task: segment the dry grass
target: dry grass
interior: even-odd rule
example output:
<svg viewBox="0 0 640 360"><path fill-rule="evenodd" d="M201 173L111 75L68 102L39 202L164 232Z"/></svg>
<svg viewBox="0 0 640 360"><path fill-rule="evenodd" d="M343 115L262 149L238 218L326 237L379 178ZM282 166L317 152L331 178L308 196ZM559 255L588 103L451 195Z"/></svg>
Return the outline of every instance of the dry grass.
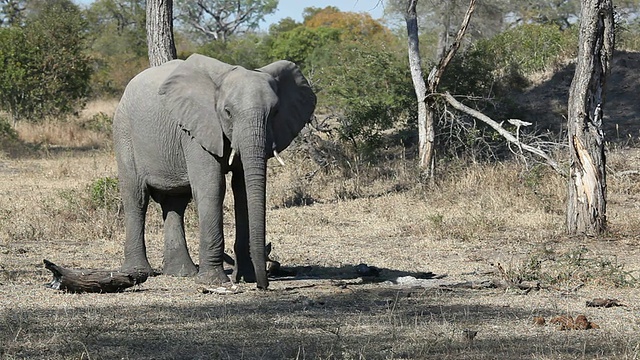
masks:
<svg viewBox="0 0 640 360"><path fill-rule="evenodd" d="M564 180L543 168L527 171L512 163L461 166L447 169L435 186L415 186L411 164L400 161L375 169L363 169L357 177L344 177L336 168L320 171L300 154L285 153L286 167L270 164L268 226L268 241L273 243L275 257L285 266L300 266L311 276L307 280L272 280L270 292L256 292L251 284L242 284L243 293L229 296L202 295L193 280L156 276L137 288L118 294L63 294L41 286L50 279L42 264L43 257L70 268L117 268L122 260L123 223L117 208L101 206L92 201L89 189L100 179L117 174L112 151L103 146L102 150L53 152L39 159L0 160L0 345L0 358L95 359L474 359L633 359L640 354L637 313L640 296L633 279L640 265L637 247L640 216L636 199L640 197L637 175L609 175L610 234L602 239L570 238L564 235ZM468 289L437 286L442 284L500 278L495 266L499 262L513 279L532 275L551 286L527 293L511 289ZM382 268L381 280L430 272L447 276L418 287L397 285L390 281L359 282L351 266L361 263ZM551 326L534 326L533 316L582 315L601 326L598 330L560 331ZM152 205L147 226L149 256L153 266L162 265L162 230L157 205ZM618 149L609 154L611 174L637 169L635 149ZM615 297L628 306L608 309L586 308L585 301L597 297ZM197 260L196 214L191 208L187 220L187 234L192 253ZM225 207L228 248L233 239L232 200ZM465 328L479 332L472 341L463 336Z"/></svg>
<svg viewBox="0 0 640 360"><path fill-rule="evenodd" d="M109 147L111 143L111 132L109 123L114 114L117 103L117 99L102 99L90 102L78 116L70 116L65 120L55 119L44 119L41 123L18 122L16 129L21 139L27 143L39 145L43 147L45 151L63 149L92 149Z"/></svg>

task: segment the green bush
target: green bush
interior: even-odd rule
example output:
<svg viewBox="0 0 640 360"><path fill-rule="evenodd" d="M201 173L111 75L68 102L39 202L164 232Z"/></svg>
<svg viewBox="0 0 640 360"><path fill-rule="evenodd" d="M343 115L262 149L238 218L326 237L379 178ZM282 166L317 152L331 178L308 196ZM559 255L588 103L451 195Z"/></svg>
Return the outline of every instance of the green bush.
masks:
<svg viewBox="0 0 640 360"><path fill-rule="evenodd" d="M89 130L96 131L94 132L108 133L110 134L112 130L112 117L102 112L97 112L99 113L95 114L83 124L83 127Z"/></svg>
<svg viewBox="0 0 640 360"><path fill-rule="evenodd" d="M306 70L308 67L309 57L320 48L323 52L332 53L340 49L333 48L339 46L338 42L340 38L341 30L332 28L321 27L317 28L310 28L303 26L299 26L291 30L277 34L271 41L269 55L273 59L284 59L294 62ZM332 44L330 49L327 45Z"/></svg>
<svg viewBox="0 0 640 360"><path fill-rule="evenodd" d="M266 65L271 62L268 53L268 48L266 42L268 36L256 34L246 34L242 36L233 36L227 42L217 41L212 41L205 44L198 48L197 52L204 55L212 57L229 64L238 65L242 66L248 69L255 69Z"/></svg>
<svg viewBox="0 0 640 360"><path fill-rule="evenodd" d="M405 54L397 52L383 43L373 43L363 44L355 42L344 42L330 46L330 50L325 47L316 50L310 58L310 64L314 69L314 86L318 89L319 106L333 110L337 115L339 123L337 131L341 139L350 143L359 155L373 155L376 149L380 147L383 133L395 127L402 127L415 116L416 100Z"/></svg>
<svg viewBox="0 0 640 360"><path fill-rule="evenodd" d="M111 177L105 177L94 180L88 187L88 206L93 209L98 209L102 208L110 210L118 209L120 206L120 196L118 188L118 179Z"/></svg>
<svg viewBox="0 0 640 360"><path fill-rule="evenodd" d="M84 52L84 35L86 27L78 7L68 0L41 2L41 6L26 17L24 25L0 29L0 107L9 112L16 119L27 119L35 121L44 116L65 114L73 112L88 92L91 70L88 59Z"/></svg>
<svg viewBox="0 0 640 360"><path fill-rule="evenodd" d="M4 141L5 140L9 140L11 141L18 140L18 135L14 128L13 128L8 120L4 117L0 115L0 139Z"/></svg>
<svg viewBox="0 0 640 360"><path fill-rule="evenodd" d="M36 150L34 147L24 143L20 138L8 119L0 113L0 157L7 155L10 157L14 157L26 154L29 154Z"/></svg>
<svg viewBox="0 0 640 360"><path fill-rule="evenodd" d="M576 26L563 30L556 25L550 24L524 24L505 31L491 38L478 41L473 50L488 61L494 64L496 71L500 74L508 74L516 71L525 76L535 72L544 70L554 65L562 59L574 57L577 53L578 35Z"/></svg>

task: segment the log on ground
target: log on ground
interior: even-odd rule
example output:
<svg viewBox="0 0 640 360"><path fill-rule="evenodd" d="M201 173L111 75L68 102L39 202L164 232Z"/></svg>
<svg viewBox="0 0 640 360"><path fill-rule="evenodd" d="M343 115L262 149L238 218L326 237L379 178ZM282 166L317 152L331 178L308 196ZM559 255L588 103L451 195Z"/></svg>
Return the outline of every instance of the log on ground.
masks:
<svg viewBox="0 0 640 360"><path fill-rule="evenodd" d="M110 293L123 291L125 289L146 281L149 275L145 272L136 272L128 273L117 271L89 269L68 269L57 265L45 259L44 261L45 267L53 273L53 280L45 286L53 289L76 293Z"/></svg>

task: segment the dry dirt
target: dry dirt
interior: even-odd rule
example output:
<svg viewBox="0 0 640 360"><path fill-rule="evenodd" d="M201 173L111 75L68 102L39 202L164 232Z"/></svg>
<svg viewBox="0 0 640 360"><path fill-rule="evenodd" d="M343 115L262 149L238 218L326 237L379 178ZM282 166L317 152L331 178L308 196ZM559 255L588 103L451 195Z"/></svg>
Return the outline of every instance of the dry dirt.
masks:
<svg viewBox="0 0 640 360"><path fill-rule="evenodd" d="M399 161L391 170L348 179L338 174L319 172L309 181L308 173L318 169L304 159L285 153L286 168L270 163L267 226L275 260L298 272L297 278L273 278L269 291L257 291L252 284L240 284L241 293L230 295L203 294L192 279L157 276L136 287L117 294L68 294L44 287L51 277L41 261L45 258L65 267L115 269L121 264L124 230L118 209L89 201L94 180L116 175L114 156L110 150L54 150L38 158L0 159L0 359L637 359L640 354L640 292L637 280L640 268L640 186L638 149L613 144L608 153L608 218L611 232L600 238L568 237L564 232L565 180L542 167L525 169L522 164L510 163L444 168L437 184L425 187L412 184L412 163ZM147 223L148 253L153 266L162 267L162 232L158 206L151 206ZM620 86L630 93L609 96L610 104L616 104L616 96L625 96L625 116L620 115L619 135L637 140L635 116L638 103L630 100L638 83ZM549 321L556 316L584 316L600 328L585 330L560 330ZM550 109L563 102L561 85L542 82L537 107ZM193 256L197 260L196 214L191 208L186 219L188 240ZM616 299L625 306L605 308L586 307L586 302L596 298ZM233 236L232 200L225 207L227 248L231 248ZM380 270L378 276L359 276L354 266L363 263ZM523 280L542 285L540 289L522 289L504 284ZM618 84L638 74L631 70L618 76L614 67L613 83ZM635 64L637 54L615 60ZM290 206L301 202L314 203L306 206Z"/></svg>

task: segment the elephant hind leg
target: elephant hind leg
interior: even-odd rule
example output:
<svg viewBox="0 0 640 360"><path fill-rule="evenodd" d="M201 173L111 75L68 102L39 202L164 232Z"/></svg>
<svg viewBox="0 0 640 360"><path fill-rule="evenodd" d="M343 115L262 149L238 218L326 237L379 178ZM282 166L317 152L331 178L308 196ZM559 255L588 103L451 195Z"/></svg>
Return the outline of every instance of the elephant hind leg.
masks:
<svg viewBox="0 0 640 360"><path fill-rule="evenodd" d="M148 261L144 236L145 222L145 218L149 200L149 195L144 188L133 186L121 177L120 182L121 196L123 200L123 205L125 216L125 228L126 236L124 250L125 259L121 269L125 272L138 271L145 272L151 276L155 273Z"/></svg>
<svg viewBox="0 0 640 360"><path fill-rule="evenodd" d="M193 276L197 274L197 269L189 254L186 241L184 227L184 214L190 199L190 195L174 195L163 197L160 203L162 208L164 223L164 260L163 273L167 275L183 277L188 276Z"/></svg>

